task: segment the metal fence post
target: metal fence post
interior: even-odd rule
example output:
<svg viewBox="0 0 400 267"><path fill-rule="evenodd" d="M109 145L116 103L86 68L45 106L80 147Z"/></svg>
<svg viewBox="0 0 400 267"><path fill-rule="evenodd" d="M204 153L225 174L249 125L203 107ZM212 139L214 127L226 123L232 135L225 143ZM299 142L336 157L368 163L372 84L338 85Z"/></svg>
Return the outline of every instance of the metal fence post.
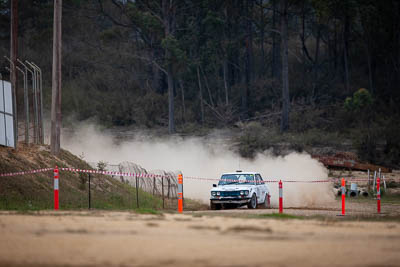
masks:
<svg viewBox="0 0 400 267"><path fill-rule="evenodd" d="M34 119L34 143L37 144L39 143L39 113L37 88L38 82L37 73L37 69L28 61L24 61L33 69L32 76L33 96Z"/></svg>
<svg viewBox="0 0 400 267"><path fill-rule="evenodd" d="M164 197L164 176L161 177L162 187L162 204L163 210L165 208Z"/></svg>
<svg viewBox="0 0 400 267"><path fill-rule="evenodd" d="M44 144L44 132L43 113L43 105L42 86L42 75L41 68L36 65L35 63L31 62L32 66L37 70L38 76L37 75L38 81L37 79L38 95L39 93L38 100L39 102L38 107L40 111L38 114L39 120L39 126L38 124L40 134L39 135L39 142L42 144Z"/></svg>
<svg viewBox="0 0 400 267"><path fill-rule="evenodd" d="M139 186L138 178L137 174L135 175L136 179L136 194L137 208L139 208L139 195L138 184Z"/></svg>
<svg viewBox="0 0 400 267"><path fill-rule="evenodd" d="M88 187L88 207L90 211L91 208L91 175L89 172Z"/></svg>
<svg viewBox="0 0 400 267"><path fill-rule="evenodd" d="M20 68L17 66L16 65L16 69L22 73L23 77L24 94L25 118L25 143L28 144L29 144L29 105L27 101L28 98L27 93L27 74L26 70L24 71ZM19 61L18 58L17 60Z"/></svg>

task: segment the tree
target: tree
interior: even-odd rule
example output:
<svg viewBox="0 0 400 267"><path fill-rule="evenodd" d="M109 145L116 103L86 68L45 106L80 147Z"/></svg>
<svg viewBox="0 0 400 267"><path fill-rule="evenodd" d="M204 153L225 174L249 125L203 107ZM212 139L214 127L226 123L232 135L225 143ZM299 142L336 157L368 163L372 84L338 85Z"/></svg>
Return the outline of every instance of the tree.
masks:
<svg viewBox="0 0 400 267"><path fill-rule="evenodd" d="M400 99L400 92L396 87L400 82L400 5L398 1L346 0L303 0L299 1L261 0L254 1L246 0L219 1L211 0L160 0L63 1L63 115L76 114L80 120L96 117L104 125L133 125L139 127L165 127L172 134L176 125L185 130L196 129L200 126L217 127L234 125L237 121L261 120L263 125L271 125L285 131L301 131L314 124L327 129L338 129L347 123L344 109L334 107L353 94L354 88L367 88L375 100L371 127L382 126L387 117L400 116L400 108L396 104ZM24 1L24 7L19 9L19 34L20 58L32 60L44 69L44 100L48 99L50 94L48 80L51 72L49 39L53 21L51 15L52 1ZM0 50L4 55L9 48L10 1L0 1ZM303 108L309 111L313 124L300 120ZM350 121L355 128L360 127Z"/></svg>

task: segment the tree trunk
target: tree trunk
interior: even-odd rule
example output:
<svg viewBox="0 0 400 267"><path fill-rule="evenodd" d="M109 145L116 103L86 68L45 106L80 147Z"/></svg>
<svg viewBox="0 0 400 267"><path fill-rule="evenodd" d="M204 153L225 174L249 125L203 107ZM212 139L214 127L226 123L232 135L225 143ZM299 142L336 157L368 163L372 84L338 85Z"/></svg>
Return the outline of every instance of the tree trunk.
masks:
<svg viewBox="0 0 400 267"><path fill-rule="evenodd" d="M185 101L185 97L183 83L181 79L179 79L179 84L181 89L182 103L182 122L185 123L186 114Z"/></svg>
<svg viewBox="0 0 400 267"><path fill-rule="evenodd" d="M274 79L280 83L282 78L281 75L281 36L279 33L273 32L272 35L272 63L271 74L273 79ZM279 28L278 13L279 15L278 9L277 0L273 0L272 2L273 6L273 20L272 18L273 29L275 30Z"/></svg>
<svg viewBox="0 0 400 267"><path fill-rule="evenodd" d="M154 64L152 64L151 67L152 77L151 86L154 91L154 92L158 92L161 93L160 83L161 75L160 69ZM151 52L152 60L155 61L157 59L158 55L158 51L156 48L152 48L152 54Z"/></svg>
<svg viewBox="0 0 400 267"><path fill-rule="evenodd" d="M223 78L225 94L225 105L228 106L229 104L229 90L230 84L228 75L229 71L228 61L229 53L228 48L226 45L224 48L224 56L222 65L223 69ZM228 9L227 5L225 5L224 10L224 15L228 25L224 31L224 40L228 40L229 43L231 39L230 28L231 24L230 20L230 16L228 14Z"/></svg>
<svg viewBox="0 0 400 267"><path fill-rule="evenodd" d="M348 16L345 16L344 28L343 37L344 46L343 47L344 75L344 81L346 93L350 91L349 73L348 54L348 49L349 27L349 20Z"/></svg>
<svg viewBox="0 0 400 267"><path fill-rule="evenodd" d="M223 78L224 82L225 96L225 103L227 107L229 104L229 93L228 76L227 78L228 72L228 62L226 58L223 61Z"/></svg>
<svg viewBox="0 0 400 267"><path fill-rule="evenodd" d="M334 28L335 28L334 37L334 49L333 53L334 63L334 69L336 74L337 69L338 57L338 53L337 49L338 51L337 45L338 47L338 42L337 38L338 39L337 29L336 22Z"/></svg>
<svg viewBox="0 0 400 267"><path fill-rule="evenodd" d="M245 74L245 78L246 86L242 88L241 102L242 114L243 118L248 118L248 95L251 89L252 84L253 80L253 47L252 43L253 43L252 19L253 5L253 1L246 0L246 12L247 18L246 29L247 33L246 40L246 53Z"/></svg>
<svg viewBox="0 0 400 267"><path fill-rule="evenodd" d="M367 61L368 69L369 85L369 89L372 94L374 92L373 81L372 65L371 58L371 40L370 33L368 30L368 26L366 22L361 18L361 24L363 31L363 36L364 42L363 42L365 49Z"/></svg>
<svg viewBox="0 0 400 267"><path fill-rule="evenodd" d="M208 84L208 80L202 68L200 66L201 71L203 75L205 84L207 89L210 101L210 105L213 107L214 107L214 103L211 92L210 88Z"/></svg>
<svg viewBox="0 0 400 267"><path fill-rule="evenodd" d="M300 37L301 37L302 45L302 72L303 70L302 77L302 82L303 86L305 86L306 80L307 66L306 61L308 53L305 43L305 1L303 2L302 13L302 31Z"/></svg>
<svg viewBox="0 0 400 267"><path fill-rule="evenodd" d="M282 47L282 107L281 128L281 132L286 132L289 128L289 97L288 62L288 0L281 0L281 25Z"/></svg>
<svg viewBox="0 0 400 267"><path fill-rule="evenodd" d="M260 32L260 36L261 62L260 61L261 67L259 77L261 77L264 75L265 71L265 51L264 47L265 31L265 22L264 11L263 0L260 0L260 28L261 26Z"/></svg>
<svg viewBox="0 0 400 267"><path fill-rule="evenodd" d="M312 99L312 103L314 103L316 96L317 92L317 88L319 76L319 59L320 43L321 35L320 30L321 32L320 25L317 25L317 29L316 44L314 59L313 72L313 84Z"/></svg>
<svg viewBox="0 0 400 267"><path fill-rule="evenodd" d="M170 64L169 62L167 69L168 75L168 94L169 104L168 109L169 113L169 121L168 128L169 134L174 134L175 132L174 110L174 85L171 62ZM166 52L166 57L170 57L170 53L168 49Z"/></svg>
<svg viewBox="0 0 400 267"><path fill-rule="evenodd" d="M201 111L201 120L202 126L204 123L204 109L203 98L202 87L200 74L199 65L197 68L197 74L199 90L200 103Z"/></svg>
<svg viewBox="0 0 400 267"><path fill-rule="evenodd" d="M60 139L61 117L61 55L61 48L62 44L61 39L62 29L61 25L62 13L62 0L54 0L54 14L53 37L53 56L52 79L52 92L51 115L51 153L54 155L58 155L60 151Z"/></svg>
<svg viewBox="0 0 400 267"><path fill-rule="evenodd" d="M371 55L369 47L369 44L364 45L366 46L367 61L368 67L369 81L369 85L371 93L374 93L373 81L372 64L371 59Z"/></svg>

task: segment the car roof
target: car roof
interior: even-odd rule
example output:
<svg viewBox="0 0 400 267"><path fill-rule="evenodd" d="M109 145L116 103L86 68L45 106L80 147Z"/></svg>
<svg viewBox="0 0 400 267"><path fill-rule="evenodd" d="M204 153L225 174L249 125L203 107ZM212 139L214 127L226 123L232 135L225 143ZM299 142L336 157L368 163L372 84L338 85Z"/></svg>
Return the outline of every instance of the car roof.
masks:
<svg viewBox="0 0 400 267"><path fill-rule="evenodd" d="M235 172L224 173L221 175L225 175L238 174L251 174L255 175L256 174L260 174L259 172L255 172L239 171L239 172L237 171Z"/></svg>

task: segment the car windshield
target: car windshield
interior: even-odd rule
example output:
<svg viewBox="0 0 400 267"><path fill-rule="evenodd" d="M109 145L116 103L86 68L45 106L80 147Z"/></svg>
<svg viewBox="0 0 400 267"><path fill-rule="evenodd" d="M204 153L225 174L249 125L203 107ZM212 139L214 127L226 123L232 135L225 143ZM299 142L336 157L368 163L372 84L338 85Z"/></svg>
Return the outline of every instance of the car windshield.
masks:
<svg viewBox="0 0 400 267"><path fill-rule="evenodd" d="M225 174L224 176L223 174L218 184L219 185L241 184L254 184L254 174Z"/></svg>

